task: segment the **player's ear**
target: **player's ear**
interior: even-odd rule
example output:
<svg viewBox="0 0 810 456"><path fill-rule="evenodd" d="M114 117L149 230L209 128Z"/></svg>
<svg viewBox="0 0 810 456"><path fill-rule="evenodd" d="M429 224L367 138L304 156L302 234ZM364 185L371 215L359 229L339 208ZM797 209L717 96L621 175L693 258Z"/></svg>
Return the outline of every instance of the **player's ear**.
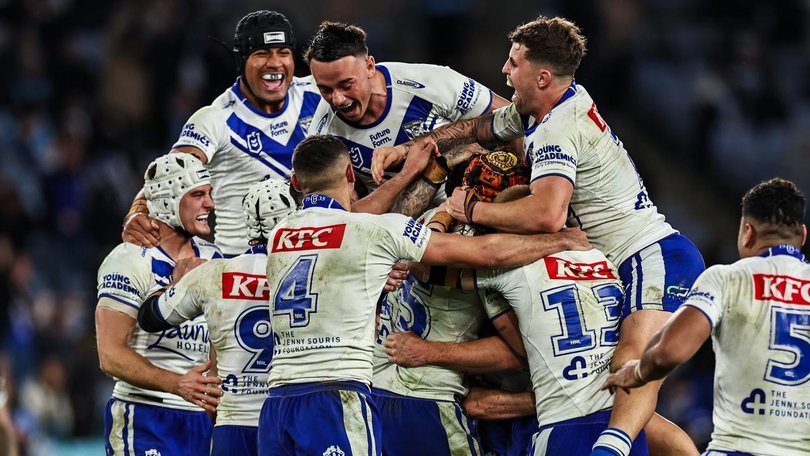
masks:
<svg viewBox="0 0 810 456"><path fill-rule="evenodd" d="M537 88L542 89L550 85L552 80L552 73L547 69L543 68L538 72L537 77Z"/></svg>
<svg viewBox="0 0 810 456"><path fill-rule="evenodd" d="M807 236L807 229L806 225L803 224L802 227L802 235L801 246L804 246Z"/></svg>
<svg viewBox="0 0 810 456"><path fill-rule="evenodd" d="M741 237L742 245L746 248L751 248L755 244L757 236L757 231L754 225L750 224L752 223L745 222L743 227L742 238Z"/></svg>
<svg viewBox="0 0 810 456"><path fill-rule="evenodd" d="M356 180L356 177L353 168L351 164L348 164L346 170L345 174L348 182L353 184Z"/></svg>
<svg viewBox="0 0 810 456"><path fill-rule="evenodd" d="M368 55L365 60L366 60L366 65L367 77L369 78L373 77L376 71L376 64L374 56Z"/></svg>
<svg viewBox="0 0 810 456"><path fill-rule="evenodd" d="M290 182L295 190L300 193L303 193L299 182L295 174L293 174L290 179Z"/></svg>

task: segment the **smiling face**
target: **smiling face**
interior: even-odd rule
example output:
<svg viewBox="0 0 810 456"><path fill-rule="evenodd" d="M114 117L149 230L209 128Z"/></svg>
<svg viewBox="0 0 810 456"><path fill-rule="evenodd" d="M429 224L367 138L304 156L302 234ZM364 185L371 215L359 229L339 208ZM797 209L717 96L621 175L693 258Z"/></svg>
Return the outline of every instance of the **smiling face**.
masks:
<svg viewBox="0 0 810 456"><path fill-rule="evenodd" d="M526 47L518 43L513 43L509 53L509 56L502 69L502 73L506 75L507 79L507 85L515 90L511 99L520 114L527 115L532 115L537 108L539 95L538 80L541 70L526 58Z"/></svg>
<svg viewBox="0 0 810 456"><path fill-rule="evenodd" d="M214 203L211 194L212 186L207 184L195 188L186 193L181 199L179 207L179 214L182 227L190 234L196 236L206 236L210 234L211 230L207 219L214 208Z"/></svg>
<svg viewBox="0 0 810 456"><path fill-rule="evenodd" d="M333 61L325 62L313 59L310 62L310 69L322 96L324 100L337 110L342 117L349 121L360 123L367 112L372 92L371 79L375 73L374 59L370 56L361 57L355 56L346 56Z"/></svg>
<svg viewBox="0 0 810 456"><path fill-rule="evenodd" d="M287 91L292 81L294 70L294 59L292 49L284 47L260 49L250 54L246 62L244 70L245 79L241 82L247 85L250 90L243 90L244 94L252 104L261 110L270 113L277 112L283 107Z"/></svg>

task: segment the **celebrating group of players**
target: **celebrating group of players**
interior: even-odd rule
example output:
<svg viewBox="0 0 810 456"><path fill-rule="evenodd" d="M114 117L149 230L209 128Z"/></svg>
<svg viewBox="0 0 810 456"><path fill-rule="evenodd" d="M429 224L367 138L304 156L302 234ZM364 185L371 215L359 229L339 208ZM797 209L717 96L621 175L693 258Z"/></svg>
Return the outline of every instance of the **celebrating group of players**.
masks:
<svg viewBox="0 0 810 456"><path fill-rule="evenodd" d="M745 195L738 245L743 261L706 270L697 248L668 224L652 202L622 142L601 117L589 93L573 79L586 48L580 29L566 19L541 17L510 32L511 49L502 70L514 92L510 103L474 80L443 66L376 62L368 52L365 32L357 26L324 21L303 53L313 76L294 78L294 35L289 21L280 13L262 10L248 14L237 23L233 46L240 74L231 88L189 118L171 152L152 161L125 224L122 243L105 260L98 272L97 338L101 369L118 380L104 416L107 455L552 455L696 455L697 449L683 430L654 413L661 379L713 334L718 360L714 409L715 432L707 454L810 454L810 272L799 250L804 241L804 198L792 183L777 178L754 187ZM208 221L216 203L215 245L200 239L212 233Z"/></svg>

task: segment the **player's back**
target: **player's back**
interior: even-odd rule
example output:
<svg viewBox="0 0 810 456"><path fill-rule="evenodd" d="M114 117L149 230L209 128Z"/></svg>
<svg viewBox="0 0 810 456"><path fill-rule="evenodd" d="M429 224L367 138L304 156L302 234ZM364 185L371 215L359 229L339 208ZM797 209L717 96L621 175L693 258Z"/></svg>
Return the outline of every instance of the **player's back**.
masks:
<svg viewBox="0 0 810 456"><path fill-rule="evenodd" d="M715 427L709 449L734 450L766 455L810 455L810 294L810 265L801 260L799 251L789 245L772 248L773 256L747 258L730 265L712 267L698 280L686 303L703 311L715 325L713 329L713 344L716 357L714 410L713 420Z"/></svg>
<svg viewBox="0 0 810 456"><path fill-rule="evenodd" d="M618 341L619 306L622 298L622 290L616 270L603 254L596 250L581 252L561 252L520 268L492 273L479 270L478 285L501 291L515 310L528 359L536 402L537 417L541 426L588 415L612 407L612 398L607 391L598 391L607 376L609 364Z"/></svg>
<svg viewBox="0 0 810 456"><path fill-rule="evenodd" d="M217 370L222 382L223 395L217 408L217 425L257 426L262 401L267 392L267 376L269 372L273 346L273 335L270 327L268 302L270 294L265 273L267 256L265 246L261 245L252 248L245 254L229 259L213 260L194 269L163 296L160 305L161 314L172 321L175 313L189 319L203 312L210 332L210 340L217 353Z"/></svg>
<svg viewBox="0 0 810 456"><path fill-rule="evenodd" d="M352 380L370 384L371 380L376 304L392 266L397 259L419 259L426 247L429 230L408 217L397 214L375 215L345 212L329 198L322 195L309 195L304 201L304 208L282 220L271 233L267 269L269 286L273 293L271 300L271 318L276 342L269 381L271 387L294 383Z"/></svg>

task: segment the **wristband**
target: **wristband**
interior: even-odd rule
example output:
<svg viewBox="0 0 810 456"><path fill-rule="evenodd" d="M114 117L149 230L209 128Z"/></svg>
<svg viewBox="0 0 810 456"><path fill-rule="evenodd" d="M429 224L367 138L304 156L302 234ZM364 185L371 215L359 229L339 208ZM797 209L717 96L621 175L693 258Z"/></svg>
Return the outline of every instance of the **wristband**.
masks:
<svg viewBox="0 0 810 456"><path fill-rule="evenodd" d="M449 169L445 157L439 156L431 159L431 160L421 174L422 179L435 188L437 188L444 183L449 172Z"/></svg>
<svg viewBox="0 0 810 456"><path fill-rule="evenodd" d="M449 213L445 211L441 211L436 213L430 220L427 225L431 230L435 231L448 232L455 220ZM429 226L433 223L437 223L441 225L443 229L441 230L435 230Z"/></svg>
<svg viewBox="0 0 810 456"><path fill-rule="evenodd" d="M633 376L634 380L642 385L648 383L644 379L641 372L640 367L640 360L639 363L637 363L633 372Z"/></svg>
<svg viewBox="0 0 810 456"><path fill-rule="evenodd" d="M473 190L467 190L464 206L465 215L469 223L473 223L473 214L474 208L480 200L479 198Z"/></svg>
<svg viewBox="0 0 810 456"><path fill-rule="evenodd" d="M129 211L125 217L123 225L125 226L131 218L138 214L149 214L147 203L145 199L136 199L133 203Z"/></svg>

